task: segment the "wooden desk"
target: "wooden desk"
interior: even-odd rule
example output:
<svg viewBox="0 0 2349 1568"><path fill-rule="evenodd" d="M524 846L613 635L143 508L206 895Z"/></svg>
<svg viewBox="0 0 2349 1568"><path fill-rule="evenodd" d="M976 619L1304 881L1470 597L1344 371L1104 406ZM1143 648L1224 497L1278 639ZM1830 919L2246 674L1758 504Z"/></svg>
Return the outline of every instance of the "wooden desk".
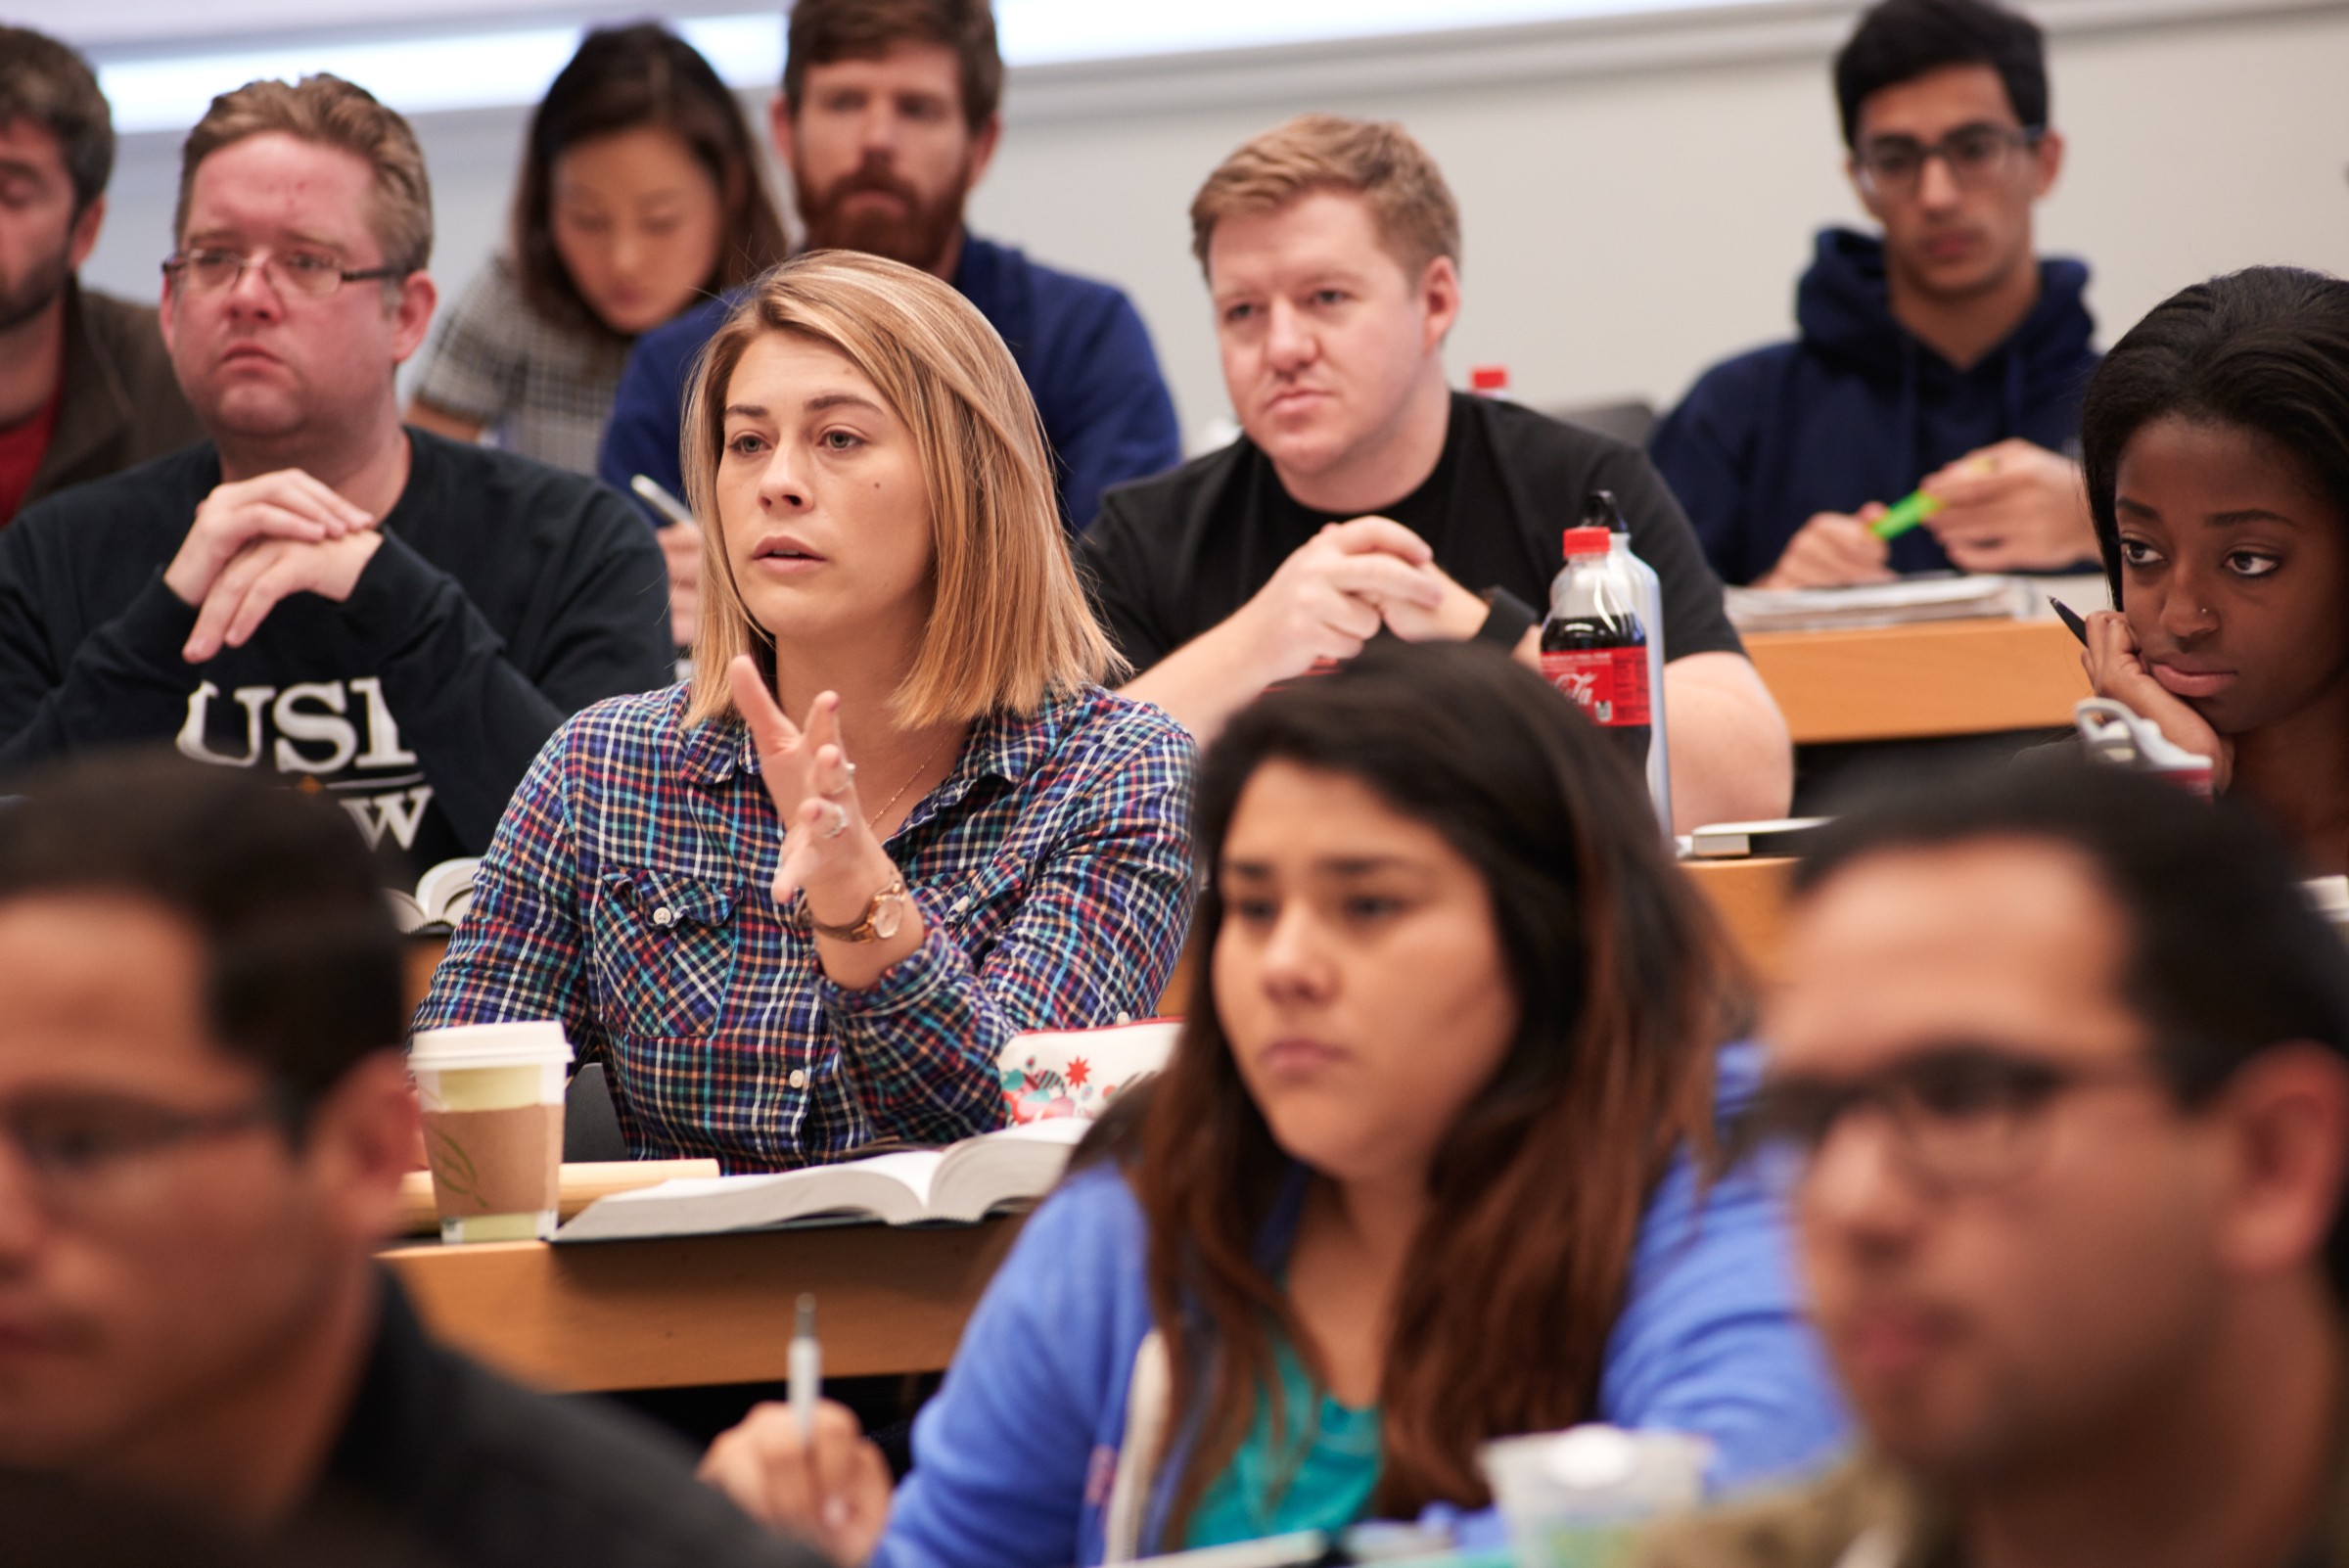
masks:
<svg viewBox="0 0 2349 1568"><path fill-rule="evenodd" d="M1788 857L1682 862L1682 867L1715 907L1758 979L1768 980L1774 975L1783 922L1788 878L1794 861Z"/></svg>
<svg viewBox="0 0 2349 1568"><path fill-rule="evenodd" d="M966 1318L1017 1232L1019 1219L997 1219L976 1226L922 1229L857 1226L558 1247L536 1242L449 1246L420 1242L384 1253L436 1332L515 1378L555 1391L586 1391L774 1381L786 1378L791 1305L801 1291L813 1291L822 1303L826 1371L841 1377L936 1370L949 1362ZM1688 862L1684 869L1719 911L1758 973L1768 976L1775 958L1789 859Z"/></svg>
<svg viewBox="0 0 2349 1568"><path fill-rule="evenodd" d="M1744 639L1748 654L1777 701L1797 745L1939 737L2069 725L2073 703L2092 694L2080 663L2080 646L2059 623L1975 620L1872 629L1755 634Z"/></svg>
<svg viewBox="0 0 2349 1568"><path fill-rule="evenodd" d="M826 1374L844 1377L937 1370L948 1364L966 1319L1017 1232L1020 1219L995 1219L971 1226L913 1229L867 1225L557 1247L538 1242L401 1246L381 1255L398 1274L426 1321L438 1334L506 1373L542 1389L569 1392L784 1380L795 1299L806 1290L820 1300Z"/></svg>

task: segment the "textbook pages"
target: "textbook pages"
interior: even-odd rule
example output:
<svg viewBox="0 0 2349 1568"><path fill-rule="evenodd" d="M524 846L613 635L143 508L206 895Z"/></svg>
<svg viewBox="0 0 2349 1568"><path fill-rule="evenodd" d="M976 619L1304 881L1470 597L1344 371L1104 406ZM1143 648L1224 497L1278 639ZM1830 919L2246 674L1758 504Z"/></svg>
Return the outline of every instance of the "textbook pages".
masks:
<svg viewBox="0 0 2349 1568"><path fill-rule="evenodd" d="M401 935L436 934L452 931L470 910L480 859L476 857L457 857L438 863L423 874L413 894L393 888L385 892Z"/></svg>
<svg viewBox="0 0 2349 1568"><path fill-rule="evenodd" d="M877 1222L894 1225L976 1222L999 1207L1035 1201L1057 1182L1077 1142L1092 1124L1087 1119L1058 1118L1010 1128L935 1150L907 1150L783 1173L677 1180L599 1199L556 1231L556 1243L683 1236L771 1228L819 1219Z"/></svg>

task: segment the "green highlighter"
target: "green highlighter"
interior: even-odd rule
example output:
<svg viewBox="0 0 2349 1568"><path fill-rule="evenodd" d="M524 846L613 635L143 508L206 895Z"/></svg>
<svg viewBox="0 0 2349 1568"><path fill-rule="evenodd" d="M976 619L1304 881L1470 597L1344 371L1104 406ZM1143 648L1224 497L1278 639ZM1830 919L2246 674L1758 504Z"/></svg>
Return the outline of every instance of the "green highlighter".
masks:
<svg viewBox="0 0 2349 1568"><path fill-rule="evenodd" d="M1869 531L1880 540L1888 541L1905 533L1935 515L1942 509L1943 502L1919 488L1890 506L1883 515L1868 525Z"/></svg>

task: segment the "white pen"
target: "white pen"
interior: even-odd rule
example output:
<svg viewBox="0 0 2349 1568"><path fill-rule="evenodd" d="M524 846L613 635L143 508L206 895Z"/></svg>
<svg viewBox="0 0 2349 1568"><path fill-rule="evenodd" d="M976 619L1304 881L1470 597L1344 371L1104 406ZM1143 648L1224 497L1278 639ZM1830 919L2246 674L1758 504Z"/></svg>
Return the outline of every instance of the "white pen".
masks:
<svg viewBox="0 0 2349 1568"><path fill-rule="evenodd" d="M795 1332L788 1349L788 1402L802 1445L812 1444L817 1407L821 1391L821 1350L815 1328L815 1296L805 1292L798 1297Z"/></svg>
<svg viewBox="0 0 2349 1568"><path fill-rule="evenodd" d="M632 477L630 486L633 492L671 523L693 527L696 521L684 504L660 484L647 475L639 474Z"/></svg>

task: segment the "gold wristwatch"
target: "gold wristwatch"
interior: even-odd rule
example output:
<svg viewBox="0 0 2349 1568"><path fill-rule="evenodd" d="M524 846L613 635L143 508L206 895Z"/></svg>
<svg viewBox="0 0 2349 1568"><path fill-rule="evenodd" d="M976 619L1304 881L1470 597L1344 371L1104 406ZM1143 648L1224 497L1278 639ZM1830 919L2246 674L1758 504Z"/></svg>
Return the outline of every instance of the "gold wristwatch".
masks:
<svg viewBox="0 0 2349 1568"><path fill-rule="evenodd" d="M810 909L809 924L815 935L846 943L858 944L891 940L900 929L911 902L901 874L898 874L872 898L860 919L853 924L843 926L829 925L815 919Z"/></svg>

